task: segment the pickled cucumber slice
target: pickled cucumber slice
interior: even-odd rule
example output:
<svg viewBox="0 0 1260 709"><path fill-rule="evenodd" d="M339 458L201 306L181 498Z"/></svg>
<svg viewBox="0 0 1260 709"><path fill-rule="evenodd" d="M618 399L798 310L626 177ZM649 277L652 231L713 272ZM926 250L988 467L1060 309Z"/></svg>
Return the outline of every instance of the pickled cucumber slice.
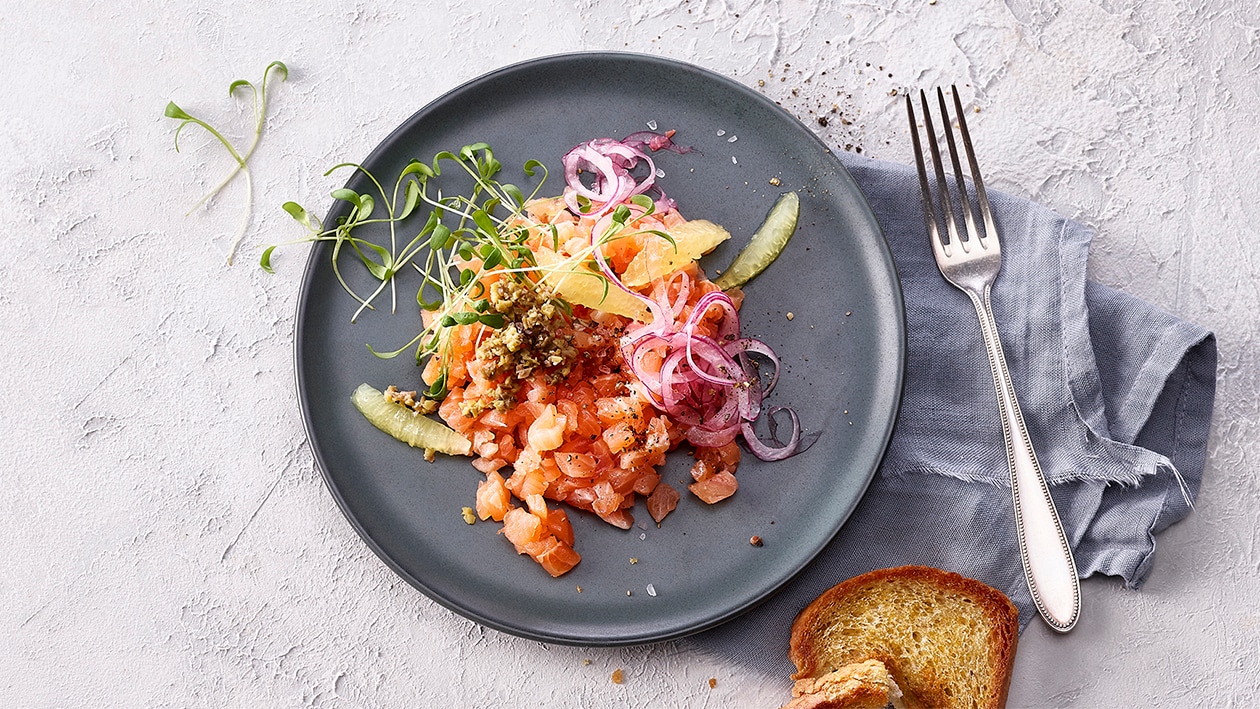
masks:
<svg viewBox="0 0 1260 709"><path fill-rule="evenodd" d="M725 291L743 285L766 269L783 251L796 229L799 217L800 203L798 194L794 191L782 194L769 212L764 222L729 267L714 283Z"/></svg>
<svg viewBox="0 0 1260 709"><path fill-rule="evenodd" d="M417 448L429 449L452 455L468 455L471 451L471 442L459 433L441 423L390 400L380 391L364 383L353 392L352 401L357 410L365 416L373 425L397 439Z"/></svg>

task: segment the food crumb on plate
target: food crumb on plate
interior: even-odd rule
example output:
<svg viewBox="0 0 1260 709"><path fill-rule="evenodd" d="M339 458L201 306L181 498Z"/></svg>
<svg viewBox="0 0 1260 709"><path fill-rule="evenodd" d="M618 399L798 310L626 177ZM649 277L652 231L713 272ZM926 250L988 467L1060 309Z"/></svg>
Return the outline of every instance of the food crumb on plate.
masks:
<svg viewBox="0 0 1260 709"><path fill-rule="evenodd" d="M760 547L764 545L764 542L760 536L754 534L749 541L750 545L757 547Z"/></svg>
<svg viewBox="0 0 1260 709"><path fill-rule="evenodd" d="M795 317L793 312L790 311L786 313L786 319L790 321L795 319L793 318Z"/></svg>
<svg viewBox="0 0 1260 709"><path fill-rule="evenodd" d="M711 689L715 688L717 684L717 679L712 677L708 679L708 684L710 688Z"/></svg>
<svg viewBox="0 0 1260 709"><path fill-rule="evenodd" d="M619 669L614 670L611 676L612 683L620 685L624 682L624 673L622 669L618 668Z"/></svg>
<svg viewBox="0 0 1260 709"><path fill-rule="evenodd" d="M631 557L629 561L631 565L637 564L639 560L638 559L637 557Z"/></svg>
<svg viewBox="0 0 1260 709"><path fill-rule="evenodd" d="M781 180L777 177L771 177L768 182L774 186L781 186Z"/></svg>
<svg viewBox="0 0 1260 709"><path fill-rule="evenodd" d="M466 524L471 525L475 523L476 519L473 509L466 506L462 508L461 513L462 517Z"/></svg>

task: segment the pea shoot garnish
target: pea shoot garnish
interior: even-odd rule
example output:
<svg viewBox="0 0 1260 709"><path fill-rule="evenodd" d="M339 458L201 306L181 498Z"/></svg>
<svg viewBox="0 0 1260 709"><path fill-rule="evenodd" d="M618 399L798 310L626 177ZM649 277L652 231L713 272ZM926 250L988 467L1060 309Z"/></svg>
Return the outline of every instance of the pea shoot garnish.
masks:
<svg viewBox="0 0 1260 709"><path fill-rule="evenodd" d="M206 203L228 185L239 174L244 174L246 185L246 205L238 231L230 245L226 261L230 265L247 228L252 210L252 183L248 166L248 161L258 146L265 123L267 100L267 81L273 72L283 81L288 79L288 67L280 61L273 61L264 70L261 84L257 86L251 82L243 79L235 80L229 87L229 96L235 96L237 89L248 89L252 96L254 119L253 140L244 152L239 151L222 133L203 120L192 116L172 101L166 105L164 116L181 121L174 135L175 150L179 152L179 136L183 129L191 124L201 127L222 144L236 163L232 170L221 182L198 201L186 214L190 214Z"/></svg>

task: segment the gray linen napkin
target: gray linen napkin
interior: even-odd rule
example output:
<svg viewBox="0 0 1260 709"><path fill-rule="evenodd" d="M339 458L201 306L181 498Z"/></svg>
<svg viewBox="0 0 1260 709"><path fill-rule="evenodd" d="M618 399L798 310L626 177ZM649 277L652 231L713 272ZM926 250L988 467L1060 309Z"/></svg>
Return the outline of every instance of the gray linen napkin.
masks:
<svg viewBox="0 0 1260 709"><path fill-rule="evenodd" d="M1200 487L1215 389L1216 347L1213 334L1135 298L1085 279L1091 230L1022 199L989 193L1002 239L1003 268L992 295L995 316L1030 433L1071 541L1081 577L1097 573L1122 577L1128 587L1137 589L1151 570L1156 534L1187 515ZM911 167L844 155L842 159L866 195L891 247L905 296L908 355L902 407L888 451L866 495L831 544L788 586L745 615L690 640L696 646L781 678L795 671L786 655L791 621L804 606L833 584L873 569L908 564L933 566L975 578L1004 591L1020 608L1021 629L1036 617L1018 558L1006 460L995 395L974 311L966 296L941 278L927 240L917 178Z"/></svg>

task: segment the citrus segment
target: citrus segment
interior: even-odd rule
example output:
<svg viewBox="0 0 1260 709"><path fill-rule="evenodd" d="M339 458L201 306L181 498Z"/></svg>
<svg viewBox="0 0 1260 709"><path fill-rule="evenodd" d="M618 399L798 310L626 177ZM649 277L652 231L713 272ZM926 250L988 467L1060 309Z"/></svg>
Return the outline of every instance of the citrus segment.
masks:
<svg viewBox="0 0 1260 709"><path fill-rule="evenodd" d="M468 455L471 451L471 442L449 427L389 399L378 390L365 383L360 385L352 394L352 401L357 410L365 416L373 425L397 439L417 448L429 449L452 455Z"/></svg>

